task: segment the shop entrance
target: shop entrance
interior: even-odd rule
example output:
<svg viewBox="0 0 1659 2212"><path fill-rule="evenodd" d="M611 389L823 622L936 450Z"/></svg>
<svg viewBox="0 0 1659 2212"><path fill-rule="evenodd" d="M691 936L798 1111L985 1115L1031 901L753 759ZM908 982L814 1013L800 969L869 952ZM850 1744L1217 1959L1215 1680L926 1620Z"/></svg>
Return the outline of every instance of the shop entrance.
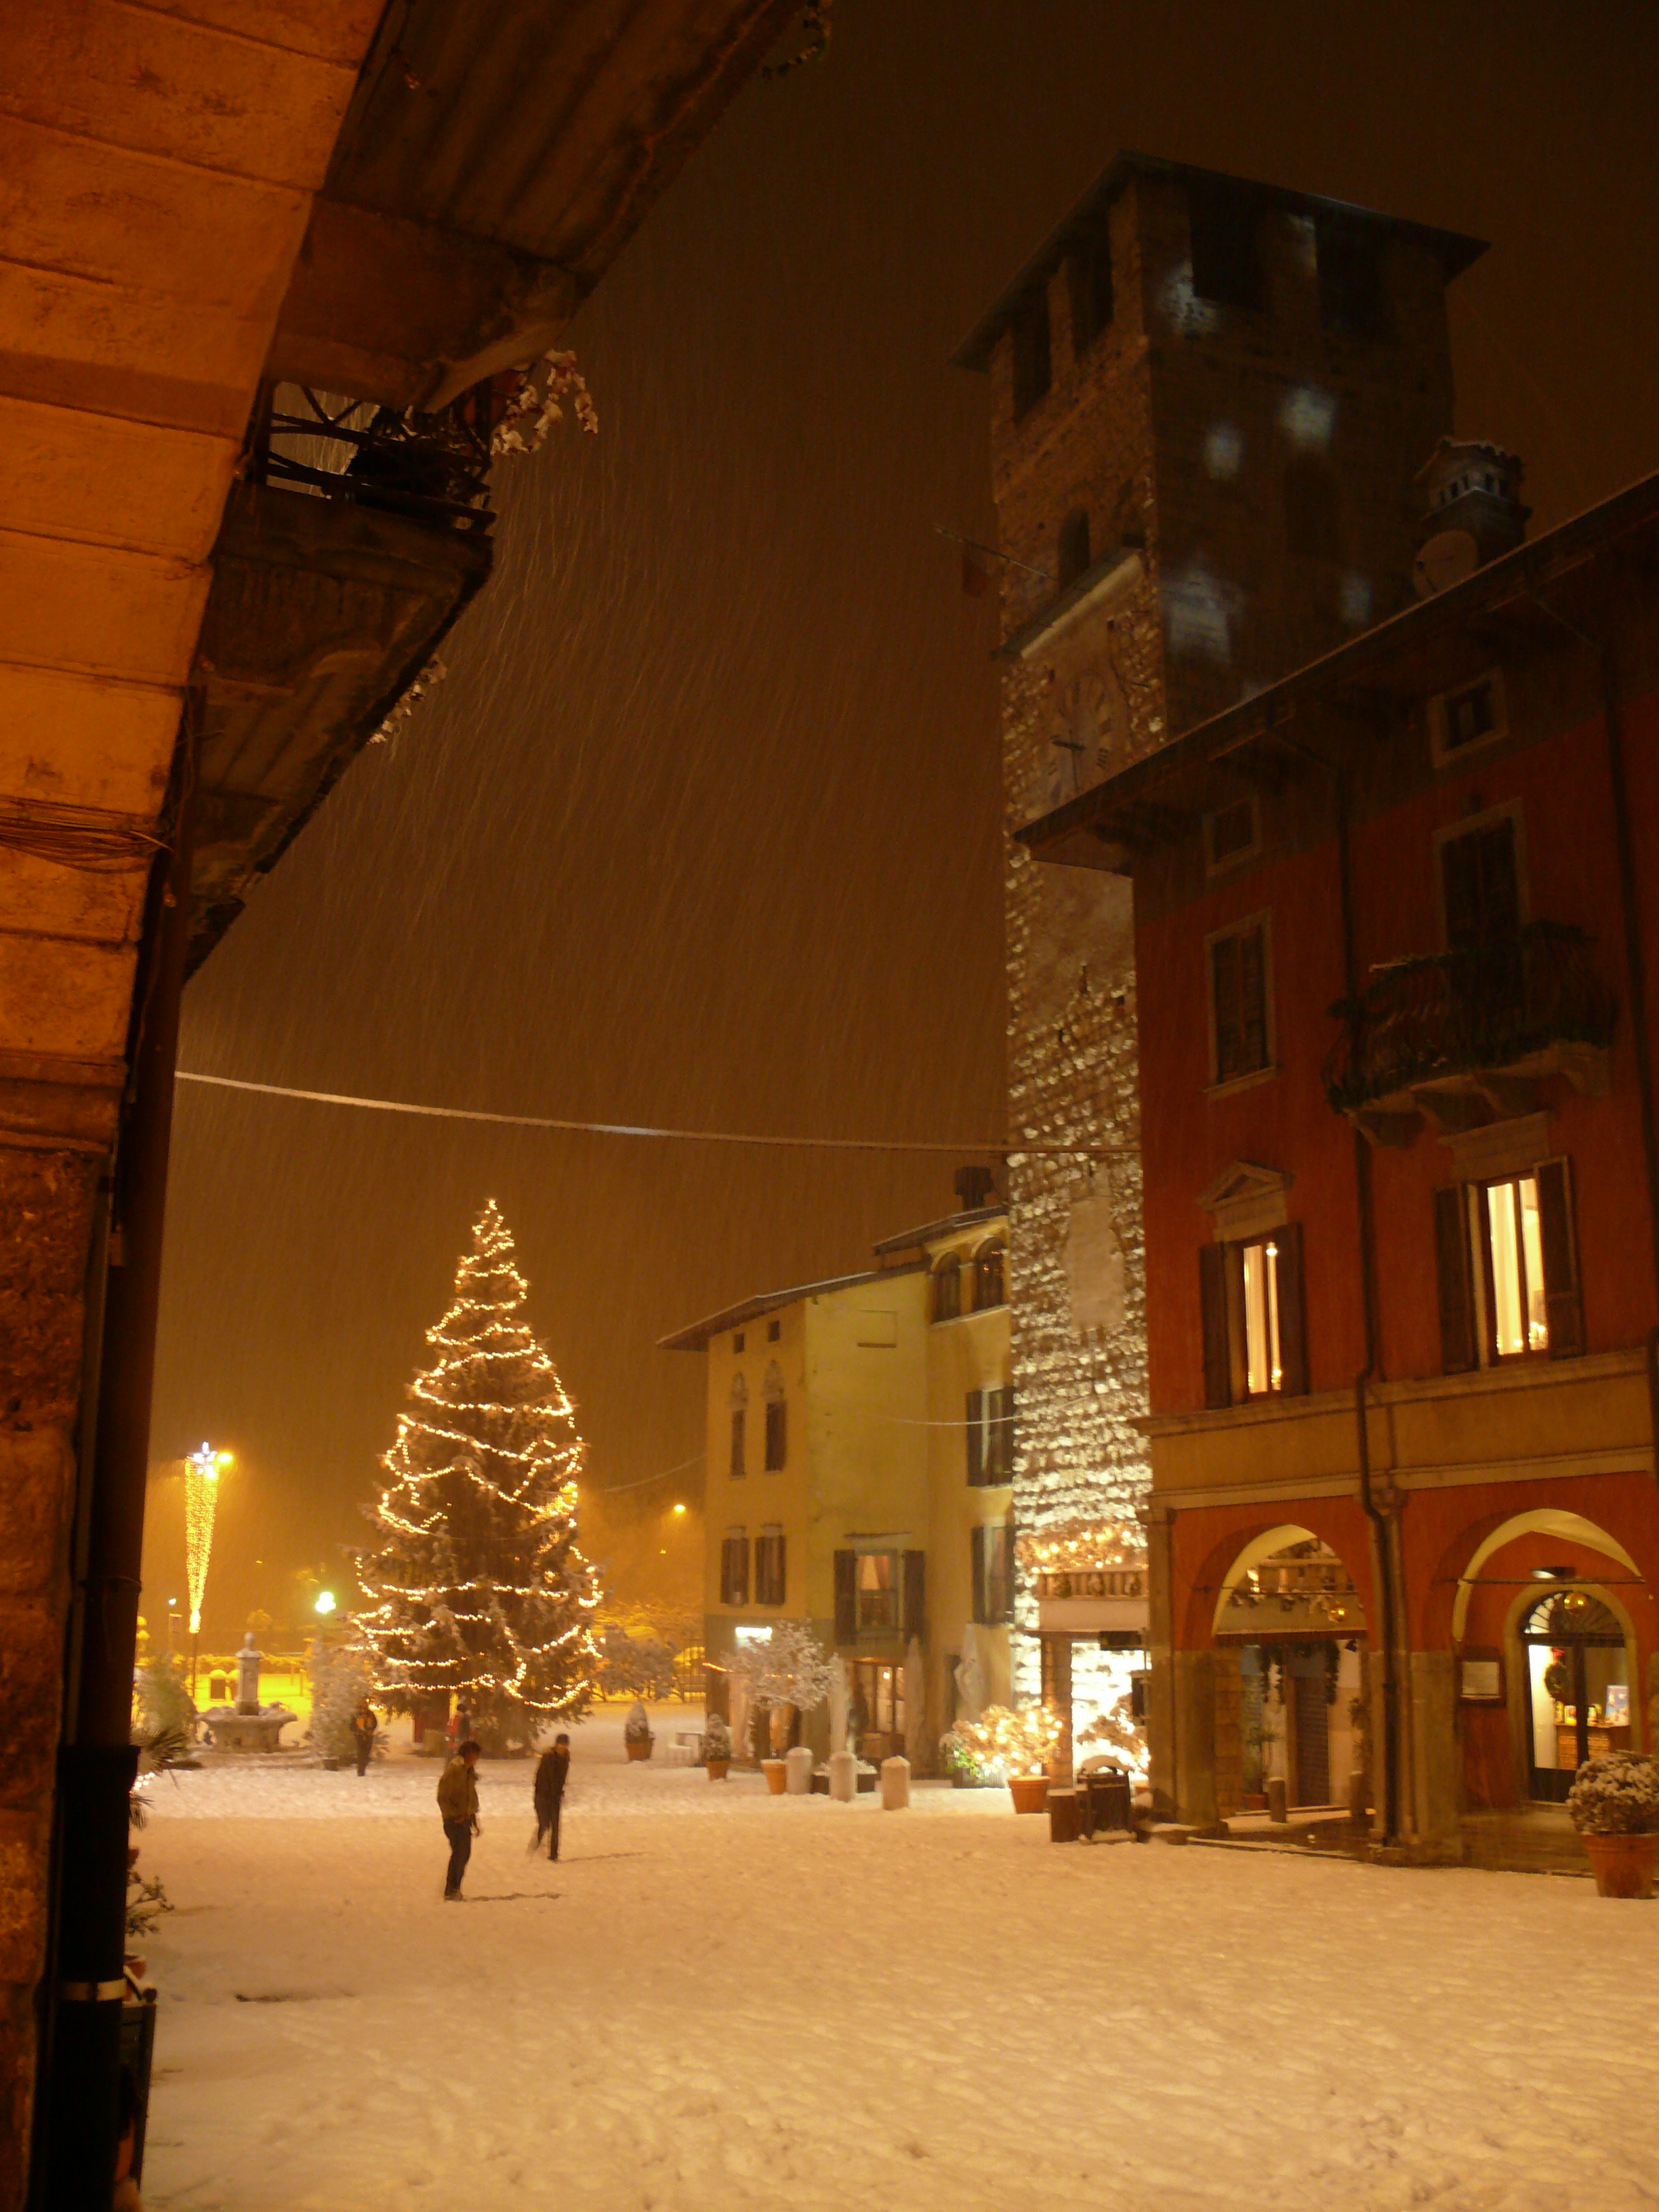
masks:
<svg viewBox="0 0 1659 2212"><path fill-rule="evenodd" d="M1565 1802L1577 1768L1589 1759L1611 1749L1628 1748L1632 1741L1629 1672L1624 1630L1607 1605L1587 1590L1571 1589L1547 1595L1525 1617L1522 1632L1529 1705L1529 1794L1535 1802Z"/></svg>

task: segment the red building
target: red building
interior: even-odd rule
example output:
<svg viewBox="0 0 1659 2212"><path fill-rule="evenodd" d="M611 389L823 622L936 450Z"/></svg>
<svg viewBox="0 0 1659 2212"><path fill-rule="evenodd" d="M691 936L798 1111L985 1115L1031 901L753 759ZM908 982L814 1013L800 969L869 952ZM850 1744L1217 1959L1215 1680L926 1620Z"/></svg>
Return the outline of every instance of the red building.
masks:
<svg viewBox="0 0 1659 2212"><path fill-rule="evenodd" d="M1659 1724L1659 1162L1650 1043L1659 963L1659 477L1526 544L1510 457L1467 445L1444 448L1425 473L1432 515L1416 604L1057 808L1022 834L1037 858L1133 879L1149 1338L1154 1784L1182 1819L1213 1823L1282 1774L1291 1805L1370 1801L1376 1838L1417 1857L1500 1856L1527 1847L1524 1808L1559 1800L1582 1758L1610 1744L1646 1748Z"/></svg>

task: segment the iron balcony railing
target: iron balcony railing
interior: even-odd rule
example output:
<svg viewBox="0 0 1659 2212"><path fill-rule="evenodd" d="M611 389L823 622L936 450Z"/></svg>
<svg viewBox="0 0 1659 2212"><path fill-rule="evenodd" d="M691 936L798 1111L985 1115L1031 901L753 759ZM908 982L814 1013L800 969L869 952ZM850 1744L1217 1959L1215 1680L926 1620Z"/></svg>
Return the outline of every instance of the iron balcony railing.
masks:
<svg viewBox="0 0 1659 2212"><path fill-rule="evenodd" d="M1345 1025L1325 1061L1323 1075L1329 1103L1339 1111L1352 1112L1448 1077L1507 1069L1560 1043L1605 1048L1612 1041L1618 1002L1592 966L1587 933L1571 925L1539 919L1516 932L1439 956L1406 958L1379 969L1358 998L1340 1000L1328 1011Z"/></svg>
<svg viewBox="0 0 1659 2212"><path fill-rule="evenodd" d="M246 472L255 480L405 517L435 527L487 535L495 518L488 503L492 430L499 403L489 380L440 412L426 414L332 397L298 386L266 387L253 423Z"/></svg>

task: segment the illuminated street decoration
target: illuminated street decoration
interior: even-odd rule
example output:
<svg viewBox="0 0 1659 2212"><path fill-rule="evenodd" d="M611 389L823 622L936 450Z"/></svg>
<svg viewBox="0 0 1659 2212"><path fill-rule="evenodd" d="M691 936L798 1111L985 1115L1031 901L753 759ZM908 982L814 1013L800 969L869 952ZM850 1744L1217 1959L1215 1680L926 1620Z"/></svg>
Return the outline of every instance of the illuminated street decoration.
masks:
<svg viewBox="0 0 1659 2212"><path fill-rule="evenodd" d="M202 1607L211 1552L220 1474L234 1462L231 1453L214 1450L205 1441L185 1462L185 1525L187 1583L190 1606L189 1631L193 1638L200 1633Z"/></svg>
<svg viewBox="0 0 1659 2212"><path fill-rule="evenodd" d="M492 1200L474 1227L472 1249L459 1262L452 1307L428 1335L437 1361L409 1386L412 1408L400 1417L396 1441L383 1462L391 1480L373 1515L380 1541L356 1563L368 1601L355 1617L375 1668L377 1692L395 1709L413 1710L436 1696L464 1698L474 1724L507 1740L527 1741L542 1723L580 1715L591 1698L597 1654L590 1627L599 1598L595 1572L576 1547L577 1480L584 1453L571 1405L553 1363L520 1316L529 1288L515 1267L511 1234Z"/></svg>

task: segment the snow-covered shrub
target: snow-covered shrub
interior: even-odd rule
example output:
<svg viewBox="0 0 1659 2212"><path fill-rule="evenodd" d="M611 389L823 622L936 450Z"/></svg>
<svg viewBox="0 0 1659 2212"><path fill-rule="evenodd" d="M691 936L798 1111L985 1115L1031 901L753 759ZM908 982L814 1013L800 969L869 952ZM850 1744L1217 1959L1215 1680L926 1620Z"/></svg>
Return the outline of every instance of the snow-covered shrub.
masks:
<svg viewBox="0 0 1659 2212"><path fill-rule="evenodd" d="M706 1716L703 1734L703 1747L705 1760L729 1760L733 1753L730 1730L726 1720L717 1713Z"/></svg>
<svg viewBox="0 0 1659 2212"><path fill-rule="evenodd" d="M1578 1771L1565 1802L1575 1828L1591 1834L1648 1833L1659 1830L1659 1765L1644 1754L1615 1749L1587 1761Z"/></svg>
<svg viewBox="0 0 1659 2212"><path fill-rule="evenodd" d="M596 1631L599 1655L596 1679L600 1695L609 1697L631 1696L636 1698L667 1699L674 1692L676 1649L672 1643L653 1635L635 1638L621 1623L611 1620Z"/></svg>
<svg viewBox="0 0 1659 2212"><path fill-rule="evenodd" d="M161 1654L149 1659L136 1671L135 1699L137 1709L137 1740L146 1742L160 1739L176 1742L180 1752L194 1739L198 1711L187 1688L183 1659L174 1654Z"/></svg>
<svg viewBox="0 0 1659 2212"><path fill-rule="evenodd" d="M965 1782L980 1785L1000 1778L984 1766L964 1739L960 1726L945 1733L939 1741L939 1759L942 1771L948 1775L960 1775Z"/></svg>
<svg viewBox="0 0 1659 2212"><path fill-rule="evenodd" d="M1124 1767L1138 1783L1146 1780L1149 1772L1147 1741L1144 1726L1133 1717L1131 1696L1125 1694L1109 1710L1076 1735L1076 1745L1099 1744L1115 1755L1114 1763Z"/></svg>
<svg viewBox="0 0 1659 2212"><path fill-rule="evenodd" d="M307 1658L313 1705L308 1735L313 1747L322 1759L355 1759L356 1746L350 1724L362 1701L374 1692L374 1672L362 1651L327 1640L319 1632L311 1638Z"/></svg>
<svg viewBox="0 0 1659 2212"><path fill-rule="evenodd" d="M814 1710L829 1697L834 1677L834 1659L820 1644L807 1620L785 1620L774 1623L766 1638L740 1646L723 1662L729 1679L745 1688L752 1705L792 1705L803 1713Z"/></svg>
<svg viewBox="0 0 1659 2212"><path fill-rule="evenodd" d="M652 1742L653 1735L644 1703L636 1700L631 1707L624 1724L623 1734L625 1741L630 1742Z"/></svg>
<svg viewBox="0 0 1659 2212"><path fill-rule="evenodd" d="M1059 1717L1039 1705L1016 1710L993 1705L976 1723L961 1722L954 1732L982 1769L1003 1778L1041 1772L1056 1753L1060 1734Z"/></svg>

